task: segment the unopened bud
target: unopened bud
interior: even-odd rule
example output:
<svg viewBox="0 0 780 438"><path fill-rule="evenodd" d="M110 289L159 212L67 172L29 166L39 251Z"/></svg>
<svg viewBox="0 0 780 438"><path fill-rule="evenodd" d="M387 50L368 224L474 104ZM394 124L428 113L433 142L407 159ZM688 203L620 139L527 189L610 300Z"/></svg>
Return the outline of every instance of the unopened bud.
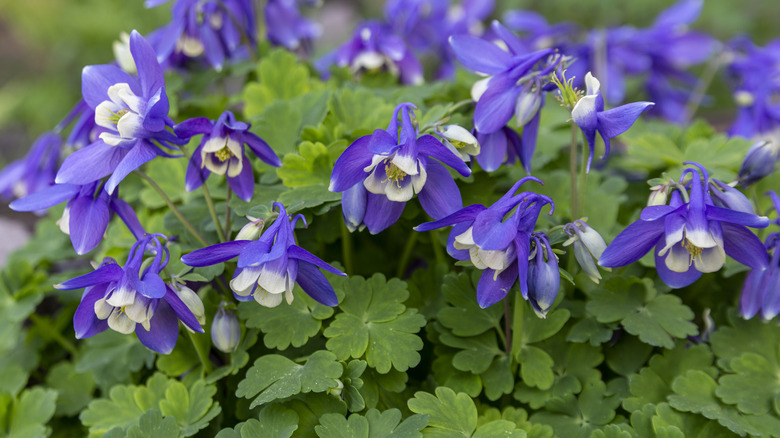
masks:
<svg viewBox="0 0 780 438"><path fill-rule="evenodd" d="M714 186L710 191L711 196L714 203L717 206L733 210L751 214L755 213L753 206L748 198L738 190L725 183L715 179L711 179L710 182Z"/></svg>
<svg viewBox="0 0 780 438"><path fill-rule="evenodd" d="M577 220L572 223L565 225L564 230L570 237L563 245L568 246L573 244L574 255L583 272L597 285L602 277L595 262L599 259L606 248L606 244L600 234L585 222L581 220Z"/></svg>
<svg viewBox="0 0 780 438"><path fill-rule="evenodd" d="M762 140L753 144L747 153L739 173L738 178L741 184L746 185L750 185L767 176L774 172L776 163L780 157L780 142Z"/></svg>
<svg viewBox="0 0 780 438"><path fill-rule="evenodd" d="M448 125L436 133L442 138L444 144L466 161L470 160L470 156L475 156L479 154L481 150L480 144L475 136L463 127L456 125Z"/></svg>
<svg viewBox="0 0 780 438"><path fill-rule="evenodd" d="M235 240L254 240L258 239L261 234L265 224L265 222L261 219L254 218L250 216L246 217L251 221L243 227L236 236Z"/></svg>
<svg viewBox="0 0 780 438"><path fill-rule="evenodd" d="M552 250L546 236L538 232L539 236L532 237L536 244L535 253L533 259L529 260L529 264L527 273L528 297L537 316L541 318L545 318L550 308L555 301L559 292L560 280L560 275L557 257Z"/></svg>
<svg viewBox="0 0 780 438"><path fill-rule="evenodd" d="M532 91L523 91L517 100L515 111L515 115L517 120L517 126L520 127L525 125L531 121L536 115L541 107L542 101L541 88L534 86Z"/></svg>
<svg viewBox="0 0 780 438"><path fill-rule="evenodd" d="M187 307L193 314L202 326L206 323L205 311L204 306L199 296L190 288L182 284L171 283L172 288L178 297Z"/></svg>
<svg viewBox="0 0 780 438"><path fill-rule="evenodd" d="M241 328L235 312L231 309L227 309L221 306L217 312L212 322L211 329L211 337L213 345L219 350L226 353L230 353L236 350L240 342L241 336Z"/></svg>
<svg viewBox="0 0 780 438"><path fill-rule="evenodd" d="M666 205L668 199L668 195L669 189L667 185L657 185L652 187L651 188L651 193L648 200L647 205L650 206Z"/></svg>

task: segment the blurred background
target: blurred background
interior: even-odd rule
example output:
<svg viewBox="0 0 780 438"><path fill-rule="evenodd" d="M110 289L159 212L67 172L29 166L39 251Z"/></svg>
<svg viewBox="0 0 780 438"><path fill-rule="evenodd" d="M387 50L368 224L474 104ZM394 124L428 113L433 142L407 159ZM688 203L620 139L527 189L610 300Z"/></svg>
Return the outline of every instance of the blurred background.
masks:
<svg viewBox="0 0 780 438"><path fill-rule="evenodd" d="M145 9L142 0L0 0L0 167L23 156L34 139L57 124L77 101L81 95L80 72L84 65L106 63L113 60L112 43L120 33L136 29L143 35L166 23L170 16L170 3L151 9ZM551 22L572 21L585 28L601 28L628 25L639 27L649 26L661 10L673 4L674 0L605 0L593 1L571 0L496 0L495 18L499 18L508 9L528 9L541 13ZM706 0L702 15L693 27L711 34L722 41L741 35L749 35L759 46L778 36L777 21L780 16L780 0ZM325 0L320 7L305 11L323 26L323 37L316 42L315 58L347 40L359 18L382 18L383 2L374 0ZM31 223L29 214L13 214L3 202L0 207L0 229L6 241L0 251L0 265L4 260L3 253L24 241ZM697 114L719 125L721 120L730 121L733 104L720 74L708 91L713 100Z"/></svg>

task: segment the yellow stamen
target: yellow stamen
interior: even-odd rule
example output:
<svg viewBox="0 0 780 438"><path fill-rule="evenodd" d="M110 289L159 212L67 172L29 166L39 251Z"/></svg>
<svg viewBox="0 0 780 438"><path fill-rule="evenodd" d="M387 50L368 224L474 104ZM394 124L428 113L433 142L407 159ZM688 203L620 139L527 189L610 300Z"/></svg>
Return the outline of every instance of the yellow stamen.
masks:
<svg viewBox="0 0 780 438"><path fill-rule="evenodd" d="M689 266L693 264L695 259L698 257L699 263L703 263L702 255L703 249L698 247L693 244L687 239L683 239L682 245L689 253L690 257Z"/></svg>
<svg viewBox="0 0 780 438"><path fill-rule="evenodd" d="M408 175L394 164L389 163L385 165L386 178L383 182L387 181L391 181L391 183L395 183L399 188L401 187L400 183L403 178Z"/></svg>
<svg viewBox="0 0 780 438"><path fill-rule="evenodd" d="M231 150L226 146L219 150L214 153L217 158L222 162L226 161L234 156Z"/></svg>

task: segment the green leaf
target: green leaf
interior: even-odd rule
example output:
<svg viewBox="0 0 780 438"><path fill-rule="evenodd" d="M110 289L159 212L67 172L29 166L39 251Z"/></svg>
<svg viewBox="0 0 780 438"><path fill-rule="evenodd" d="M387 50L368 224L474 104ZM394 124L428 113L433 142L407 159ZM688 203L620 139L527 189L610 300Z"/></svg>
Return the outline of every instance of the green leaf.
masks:
<svg viewBox="0 0 780 438"><path fill-rule="evenodd" d="M353 413L348 419L338 414L326 414L320 418L320 424L314 428L319 438L410 438L423 437L420 431L427 425L427 416L418 414L408 418L401 423L402 413L397 409L392 409L382 412L375 409L369 409L364 417Z"/></svg>
<svg viewBox="0 0 780 438"><path fill-rule="evenodd" d="M513 438L527 438L527 433L523 430L517 429L515 424L513 422L505 420L496 420L478 427L472 437L475 438L508 437Z"/></svg>
<svg viewBox="0 0 780 438"><path fill-rule="evenodd" d="M286 187L299 187L316 184L328 185L335 161L347 147L346 141L340 140L326 147L323 143L304 141L298 147L298 153L286 154L282 161L282 167L277 170L277 174Z"/></svg>
<svg viewBox="0 0 780 438"><path fill-rule="evenodd" d="M284 438L290 438L298 428L298 424L299 416L294 410L286 408L280 405L267 405L260 411L259 420L251 419L245 423L241 431L241 438L265 437Z"/></svg>
<svg viewBox="0 0 780 438"><path fill-rule="evenodd" d="M381 374L372 368L368 368L362 373L361 378L363 385L359 390L365 401L366 406L370 408L375 408L383 401L385 393L401 393L406 387L406 383L409 376L405 373L391 369L387 374Z"/></svg>
<svg viewBox="0 0 780 438"><path fill-rule="evenodd" d="M360 391L364 384L362 379L360 378L365 370L367 365L366 361L358 360L353 360L344 365L344 373L341 379L344 385L341 394L350 412L358 412L363 410L366 406L365 401Z"/></svg>
<svg viewBox="0 0 780 438"><path fill-rule="evenodd" d="M330 192L325 184L315 184L307 186L296 187L291 190L281 193L277 199L277 201L282 203L287 207L288 213L292 214L305 208L312 208L327 203L336 203L341 200L341 193ZM318 212L319 215L329 210L328 208L323 211Z"/></svg>
<svg viewBox="0 0 780 438"><path fill-rule="evenodd" d="M284 50L274 50L259 62L257 72L259 81L250 83L244 88L242 99L245 103L244 112L245 116L249 118L261 115L272 103L278 100L288 100L308 92L312 87L309 72L305 65L301 63L298 57Z"/></svg>
<svg viewBox="0 0 780 438"><path fill-rule="evenodd" d="M476 288L468 274L462 273L458 274L449 274L444 277L441 292L451 306L444 307L437 313L437 319L443 325L451 330L455 336L472 336L479 335L495 327L500 327L500 321L503 315L503 308L499 306L492 306L486 309L479 307L476 300Z"/></svg>
<svg viewBox="0 0 780 438"><path fill-rule="evenodd" d="M293 435L295 437L301 437L312 438L316 437L315 427L319 424L320 418L326 414L333 413L345 417L347 412L346 406L340 398L330 394L324 393L308 393L306 394L299 394L279 404L285 408L293 410L298 415L298 419L297 423L298 427Z"/></svg>
<svg viewBox="0 0 780 438"><path fill-rule="evenodd" d="M74 368L73 364L66 362L62 362L53 366L46 377L47 385L53 389L57 390L57 408L56 412L58 416L73 416L80 412L93 398L95 386L94 379L91 372L81 373L77 373Z"/></svg>
<svg viewBox="0 0 780 438"><path fill-rule="evenodd" d="M501 411L495 408L488 408L480 416L478 422L479 427L497 420L506 420L515 424L517 428L526 432L528 438L553 438L554 433L553 429L549 425L530 422L528 418L528 413L522 408L508 407Z"/></svg>
<svg viewBox="0 0 780 438"><path fill-rule="evenodd" d="M587 311L595 316L600 323L620 322L627 332L638 336L642 341L651 345L674 348L674 338L683 338L698 334L698 328L691 321L694 315L690 308L684 305L678 297L673 295L658 295L649 279L613 277L604 284L604 289L596 289L586 307Z"/></svg>
<svg viewBox="0 0 780 438"><path fill-rule="evenodd" d="M536 413L531 417L531 421L544 423L552 426L558 436L576 438L589 438L591 433L599 427L611 422L615 415L615 409L620 401L617 397L606 397L606 385L600 381L591 382L583 388L582 392L577 399L572 395L552 399L546 404L547 411Z"/></svg>
<svg viewBox="0 0 780 438"><path fill-rule="evenodd" d="M529 344L540 342L551 337L561 330L570 316L570 312L566 309L558 309L548 314L546 319L542 319L535 316L534 312L530 311L526 302L520 298L518 293L515 303L515 310L513 320L513 330L515 334L512 344L512 354L520 365L520 374L524 383L530 386L536 386L543 390L550 388L554 382L552 367L554 363L551 357L545 351Z"/></svg>
<svg viewBox="0 0 780 438"><path fill-rule="evenodd" d="M766 347L780 345L780 325L766 323L757 318L746 320L740 317L733 309L728 316L729 325L724 325L720 327L711 335L710 340L713 352L718 359L718 365L728 372L731 361L747 353L759 354L765 358L771 368L777 369L780 365L777 349Z"/></svg>
<svg viewBox="0 0 780 438"><path fill-rule="evenodd" d="M332 95L329 105L331 111L336 120L343 124L347 133L355 136L369 134L376 129L382 129L387 126L395 107L371 91L363 88L353 90L346 88Z"/></svg>
<svg viewBox="0 0 780 438"><path fill-rule="evenodd" d="M417 309L406 309L402 303L408 296L408 291L404 282L397 279L386 280L382 274L376 274L367 280L358 276L353 276L341 282L338 288L343 288L345 297L340 306L343 312L336 315L335 319L323 333L328 339L326 346L341 360L364 357L369 366L375 368L381 373L387 373L392 367L402 372L418 364L420 360L419 350L423 347L422 341L416 334L425 323L425 318L417 313Z"/></svg>
<svg viewBox="0 0 780 438"><path fill-rule="evenodd" d="M757 354L748 352L731 360L730 368L735 374L728 374L721 377L718 381L719 385L715 392L726 404L735 404L740 411L747 414L766 414L771 410L775 398L780 392L780 382L778 378L780 371L777 367L772 367L768 361L762 356Z"/></svg>
<svg viewBox="0 0 780 438"><path fill-rule="evenodd" d="M599 430L595 430L591 433L590 438L635 438L636 435L631 427L624 424L622 425L610 424Z"/></svg>
<svg viewBox="0 0 780 438"><path fill-rule="evenodd" d="M11 438L35 438L49 435L50 430L46 425L55 413L56 407L57 391L38 387L22 390L18 398L14 399L7 395L0 393L0 433Z"/></svg>
<svg viewBox="0 0 780 438"><path fill-rule="evenodd" d="M552 369L554 362L550 356L545 351L533 346L526 346L519 353L518 361L521 366L521 376L523 381L526 385L539 387L541 389L547 389L551 387L554 382L554 376Z"/></svg>
<svg viewBox="0 0 780 438"><path fill-rule="evenodd" d="M246 321L246 326L252 328L259 328L264 334L263 340L266 347L284 350L291 346L300 347L306 344L308 340L318 334L322 325L322 321L332 316L333 308L318 303L306 294L296 285L294 292L295 298L291 305L284 302L273 309L258 305L254 302L241 303L238 307L240 318Z"/></svg>
<svg viewBox="0 0 780 438"><path fill-rule="evenodd" d="M84 353L77 359L74 370L78 373L93 372L96 382L107 391L113 384L129 381L131 373L138 371L145 366L151 367L155 358L155 354L140 343L135 336L127 336L112 330L108 330L86 340L83 347Z"/></svg>
<svg viewBox="0 0 780 438"><path fill-rule="evenodd" d="M165 399L160 401L159 406L163 415L175 417L179 426L181 427L183 436L190 436L207 426L209 422L221 412L221 407L212 399L217 390L216 386L208 385L202 380L196 381L188 390L186 386L178 381L173 380L168 382L165 395Z"/></svg>
<svg viewBox="0 0 780 438"><path fill-rule="evenodd" d="M140 418L138 424L129 427L126 433L126 438L146 438L169 437L174 438L180 436L180 430L176 423L175 418L169 416L163 417L162 413L156 409L148 409Z"/></svg>
<svg viewBox="0 0 780 438"><path fill-rule="evenodd" d="M295 152L303 120L303 114L301 108L290 101L278 100L268 106L261 116L252 126L250 130L265 140L276 153L281 156L285 154Z"/></svg>
<svg viewBox="0 0 780 438"><path fill-rule="evenodd" d="M337 380L342 374L342 366L337 362L334 353L321 350L310 355L305 365L299 365L285 357L273 354L260 357L248 371L246 377L239 384L236 393L238 397L253 399L250 408L278 399L286 398L299 393L318 392L324 392L339 385Z"/></svg>
<svg viewBox="0 0 780 438"><path fill-rule="evenodd" d="M477 425L478 416L476 407L471 397L464 393L457 393L446 387L438 387L435 391L435 395L420 391L415 393L415 397L406 403L411 411L420 414L425 414L429 416L428 425L424 431L424 437L437 437L456 436L471 437Z"/></svg>

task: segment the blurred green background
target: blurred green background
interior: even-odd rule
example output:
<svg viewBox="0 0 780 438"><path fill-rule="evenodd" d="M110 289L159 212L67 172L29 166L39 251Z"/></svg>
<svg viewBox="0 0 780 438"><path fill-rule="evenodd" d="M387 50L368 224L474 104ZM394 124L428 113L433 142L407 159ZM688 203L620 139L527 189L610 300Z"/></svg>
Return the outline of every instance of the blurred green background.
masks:
<svg viewBox="0 0 780 438"><path fill-rule="evenodd" d="M145 34L165 23L169 17L170 3L151 10L144 9L142 0L0 0L0 121L0 166L23 155L35 137L54 126L80 97L80 71L84 65L110 62L113 58L111 45L121 32L136 29ZM531 0L521 1L497 0L496 19L504 10L515 8L536 10L552 21L574 21L584 27L603 27L629 24L641 27L650 25L658 12L675 2L671 0ZM707 0L701 17L694 27L710 33L723 40L742 34L750 34L760 45L777 36L777 20L780 16L780 0ZM326 0L321 8L306 12L323 24L324 36L318 47L319 54L346 39L358 17L381 17L383 2L372 0L353 1L339 0ZM717 118L732 107L720 77L712 90L716 98L714 106L703 113Z"/></svg>

